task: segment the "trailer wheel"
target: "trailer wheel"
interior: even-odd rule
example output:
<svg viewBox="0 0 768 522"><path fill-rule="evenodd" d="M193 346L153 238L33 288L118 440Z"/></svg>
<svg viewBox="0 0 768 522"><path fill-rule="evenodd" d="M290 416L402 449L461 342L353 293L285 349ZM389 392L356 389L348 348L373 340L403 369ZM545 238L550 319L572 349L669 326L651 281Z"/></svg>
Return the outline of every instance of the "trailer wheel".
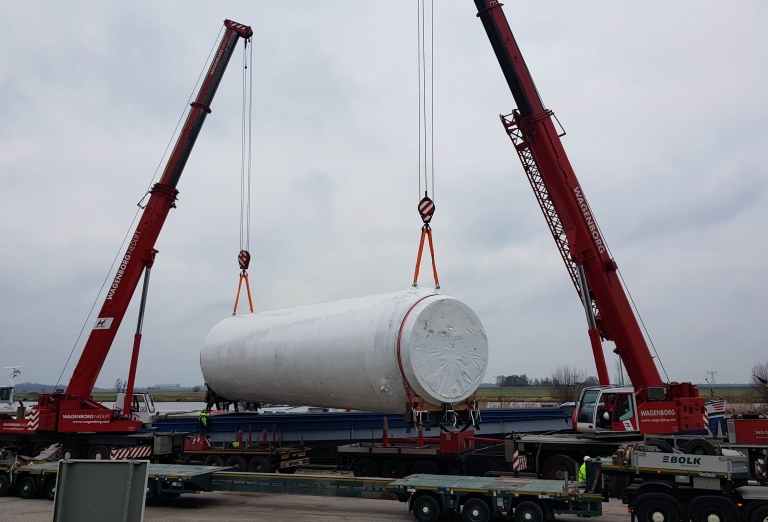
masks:
<svg viewBox="0 0 768 522"><path fill-rule="evenodd" d="M376 462L372 459L368 458L359 458L354 461L352 468L353 475L357 477L378 477L378 466Z"/></svg>
<svg viewBox="0 0 768 522"><path fill-rule="evenodd" d="M477 498L469 498L464 504L462 508L462 519L466 522L488 522L490 519L490 510L487 504L484 500Z"/></svg>
<svg viewBox="0 0 768 522"><path fill-rule="evenodd" d="M438 474L438 467L435 462L428 460L418 460L412 465L411 470L411 474Z"/></svg>
<svg viewBox="0 0 768 522"><path fill-rule="evenodd" d="M764 506L761 506L755 509L752 513L750 517L750 522L768 522L768 505Z"/></svg>
<svg viewBox="0 0 768 522"><path fill-rule="evenodd" d="M55 499L56 484L57 480L55 476L48 478L45 483L44 487L45 497L52 501Z"/></svg>
<svg viewBox="0 0 768 522"><path fill-rule="evenodd" d="M712 456L716 455L716 451L711 443L704 439L694 439L687 442L684 447L683 452L686 454L703 455L707 455Z"/></svg>
<svg viewBox="0 0 768 522"><path fill-rule="evenodd" d="M240 456L234 455L227 458L225 466L233 467L235 472L245 472L248 468L248 464L244 458Z"/></svg>
<svg viewBox="0 0 768 522"><path fill-rule="evenodd" d="M17 489L18 496L24 499L32 499L37 496L38 488L37 481L35 477L31 476L25 476L19 481Z"/></svg>
<svg viewBox="0 0 768 522"><path fill-rule="evenodd" d="M260 456L255 456L250 459L248 466L248 472L269 473L269 464L268 460L264 457Z"/></svg>
<svg viewBox="0 0 768 522"><path fill-rule="evenodd" d="M440 515L440 506L435 498L428 494L422 494L411 500L411 508L413 511L414 516L418 522L436 522Z"/></svg>
<svg viewBox="0 0 768 522"><path fill-rule="evenodd" d="M0 498L8 495L10 491L10 480L8 476L4 474L0 474Z"/></svg>
<svg viewBox="0 0 768 522"><path fill-rule="evenodd" d="M104 445L94 445L89 447L87 455L88 459L95 460L110 460L110 451L108 447Z"/></svg>
<svg viewBox="0 0 768 522"><path fill-rule="evenodd" d="M215 455L209 455L204 458L203 465L206 466L215 466L219 467L223 466L223 460L221 456Z"/></svg>
<svg viewBox="0 0 768 522"><path fill-rule="evenodd" d="M642 497L644 500L640 501L634 510L639 522L681 522L680 514L675 504L660 495L649 494Z"/></svg>
<svg viewBox="0 0 768 522"><path fill-rule="evenodd" d="M524 501L517 505L514 510L514 518L515 522L544 522L544 517L541 507L537 503L529 501Z"/></svg>
<svg viewBox="0 0 768 522"><path fill-rule="evenodd" d="M388 459L383 464L381 468L381 477L388 478L396 479L405 477L408 473L407 465L401 459Z"/></svg>
<svg viewBox="0 0 768 522"><path fill-rule="evenodd" d="M563 480L566 473L572 478L577 478L578 474L578 465L574 459L567 455L561 454L553 455L546 459L542 468L543 478L551 480Z"/></svg>
<svg viewBox="0 0 768 522"><path fill-rule="evenodd" d="M731 506L724 502L716 500L709 500L698 503L691 511L691 522L738 522L738 516Z"/></svg>
<svg viewBox="0 0 768 522"><path fill-rule="evenodd" d="M145 499L145 504L150 504L154 502L158 499L159 495L157 486L158 486L156 479L149 478L147 482L147 487Z"/></svg>

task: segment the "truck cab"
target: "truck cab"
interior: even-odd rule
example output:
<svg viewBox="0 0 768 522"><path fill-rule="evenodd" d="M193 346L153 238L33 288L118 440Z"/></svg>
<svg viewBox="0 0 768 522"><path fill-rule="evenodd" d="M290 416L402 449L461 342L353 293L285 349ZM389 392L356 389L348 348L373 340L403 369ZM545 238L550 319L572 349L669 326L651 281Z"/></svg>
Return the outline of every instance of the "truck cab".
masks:
<svg viewBox="0 0 768 522"><path fill-rule="evenodd" d="M574 424L579 433L630 433L639 431L637 416L637 407L634 389L630 387L590 387L583 390L576 410L574 414Z"/></svg>
<svg viewBox="0 0 768 522"><path fill-rule="evenodd" d="M152 395L148 393L134 393L132 400L131 413L131 418L142 422L145 427L151 427L152 423L157 416L157 412ZM114 409L124 411L125 392L118 393L114 405Z"/></svg>

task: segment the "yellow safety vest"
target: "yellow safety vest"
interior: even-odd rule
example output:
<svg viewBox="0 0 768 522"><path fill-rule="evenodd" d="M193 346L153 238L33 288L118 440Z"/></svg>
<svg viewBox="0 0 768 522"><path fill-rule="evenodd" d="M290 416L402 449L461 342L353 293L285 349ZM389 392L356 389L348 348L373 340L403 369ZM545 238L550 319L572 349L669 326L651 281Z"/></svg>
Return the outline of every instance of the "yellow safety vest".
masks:
<svg viewBox="0 0 768 522"><path fill-rule="evenodd" d="M583 462L580 467L579 469L578 478L578 482L586 482L586 462Z"/></svg>

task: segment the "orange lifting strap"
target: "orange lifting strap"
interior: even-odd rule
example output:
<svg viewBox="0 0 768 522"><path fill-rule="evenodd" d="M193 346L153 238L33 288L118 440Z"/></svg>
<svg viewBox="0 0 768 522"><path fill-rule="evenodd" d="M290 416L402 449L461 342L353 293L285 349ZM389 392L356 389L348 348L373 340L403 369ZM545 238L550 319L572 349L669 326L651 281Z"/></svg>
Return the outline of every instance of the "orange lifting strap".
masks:
<svg viewBox="0 0 768 522"><path fill-rule="evenodd" d="M247 270L250 260L250 256L249 252L245 250L241 250L238 256L238 260L240 265L241 270L236 298L232 315L236 315L243 282L244 280L245 282L250 312L253 313L254 311L248 276Z"/></svg>
<svg viewBox="0 0 768 522"><path fill-rule="evenodd" d="M425 191L425 197L419 203L419 212L424 224L422 229L413 281L413 287L418 287L418 278L424 244L425 236L428 238L432 264L435 287L435 289L440 289L438 274L436 267L434 249L433 245L432 230L429 224L433 216L435 209L434 202L427 196Z"/></svg>

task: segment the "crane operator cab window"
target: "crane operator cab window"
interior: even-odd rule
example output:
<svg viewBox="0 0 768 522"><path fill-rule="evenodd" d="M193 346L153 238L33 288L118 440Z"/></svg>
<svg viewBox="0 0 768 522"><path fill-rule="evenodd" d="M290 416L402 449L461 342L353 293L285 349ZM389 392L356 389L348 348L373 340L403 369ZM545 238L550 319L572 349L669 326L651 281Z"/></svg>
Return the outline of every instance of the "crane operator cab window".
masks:
<svg viewBox="0 0 768 522"><path fill-rule="evenodd" d="M11 399L11 393L13 389L14 388L8 387L1 387L0 390L0 402L5 403L10 403Z"/></svg>
<svg viewBox="0 0 768 522"><path fill-rule="evenodd" d="M584 423L586 424L590 424L594 423L595 408L601 391L600 389L585 389L580 401L577 422L580 424Z"/></svg>

